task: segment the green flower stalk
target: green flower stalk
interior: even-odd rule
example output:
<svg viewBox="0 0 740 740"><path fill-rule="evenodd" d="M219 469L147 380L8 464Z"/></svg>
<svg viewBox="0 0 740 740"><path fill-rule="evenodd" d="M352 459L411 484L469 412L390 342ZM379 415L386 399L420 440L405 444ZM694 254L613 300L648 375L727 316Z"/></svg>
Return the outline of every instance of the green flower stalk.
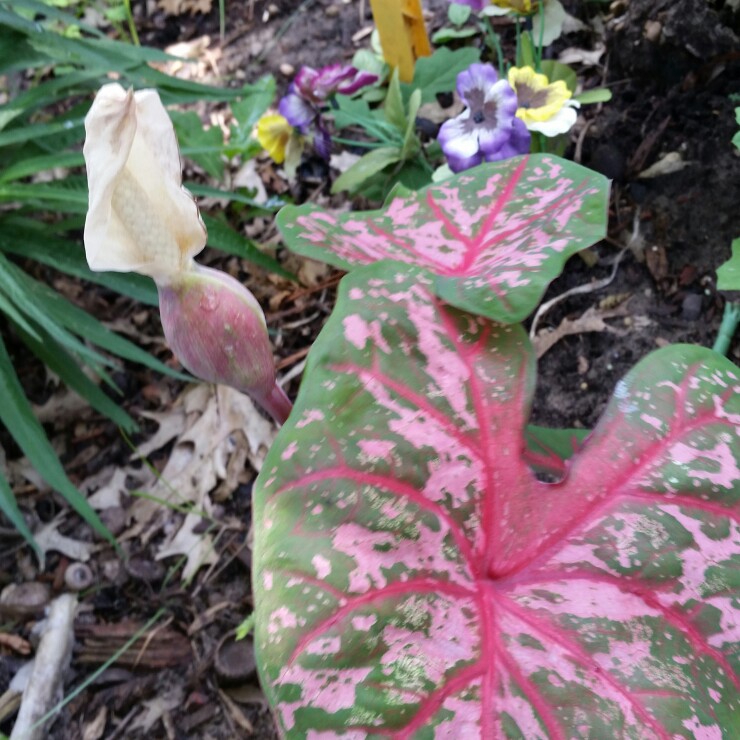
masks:
<svg viewBox="0 0 740 740"><path fill-rule="evenodd" d="M152 277L158 286L163 330L173 352L187 370L209 382L226 384L250 395L280 424L286 420L292 405L276 382L274 363L264 315L254 296L236 280L224 273L196 264L193 259L206 245L207 233L193 197L182 185L182 171L174 128L155 90L127 91L115 83L102 86L86 118L86 139L84 147L89 189L89 203L84 236L87 260L92 270L134 271Z"/></svg>

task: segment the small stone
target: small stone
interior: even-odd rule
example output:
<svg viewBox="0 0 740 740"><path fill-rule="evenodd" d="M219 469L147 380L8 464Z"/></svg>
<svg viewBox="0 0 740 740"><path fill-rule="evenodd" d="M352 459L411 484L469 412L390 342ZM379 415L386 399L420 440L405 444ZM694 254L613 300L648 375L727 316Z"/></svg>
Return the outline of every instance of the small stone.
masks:
<svg viewBox="0 0 740 740"><path fill-rule="evenodd" d="M285 77L288 78L293 76L295 72L294 66L288 63L282 63L279 68L280 73Z"/></svg>
<svg viewBox="0 0 740 740"><path fill-rule="evenodd" d="M579 386L582 391L584 391L588 390L589 387L587 382L583 381L585 382L581 382L580 386Z"/></svg>
<svg viewBox="0 0 740 740"><path fill-rule="evenodd" d="M279 12L279 8L276 4L272 3L268 5L267 10L270 15L275 15Z"/></svg>
<svg viewBox="0 0 740 740"><path fill-rule="evenodd" d="M660 37L662 29L662 25L659 21L649 20L645 22L644 31L644 35L646 39L652 43L654 43L658 41Z"/></svg>
<svg viewBox="0 0 740 740"><path fill-rule="evenodd" d="M51 599L51 592L48 584L39 582L27 582L19 584L14 583L6 586L0 594L0 613L18 617L35 616L40 616Z"/></svg>
<svg viewBox="0 0 740 740"><path fill-rule="evenodd" d="M256 666L253 643L251 637L247 637L241 640L237 640L229 634L221 643L216 652L214 664L221 683L225 685L243 683L253 678L256 674Z"/></svg>
<svg viewBox="0 0 740 740"><path fill-rule="evenodd" d="M684 299L682 303L682 316L684 320L690 321L694 321L698 319L702 312L702 294L690 293Z"/></svg>
<svg viewBox="0 0 740 740"><path fill-rule="evenodd" d="M325 14L329 17L337 17L340 13L340 8L335 5L331 5L325 8Z"/></svg>
<svg viewBox="0 0 740 740"><path fill-rule="evenodd" d="M66 569L64 575L65 584L71 591L81 591L90 587L94 582L94 576L90 567L83 563L76 562L69 565Z"/></svg>

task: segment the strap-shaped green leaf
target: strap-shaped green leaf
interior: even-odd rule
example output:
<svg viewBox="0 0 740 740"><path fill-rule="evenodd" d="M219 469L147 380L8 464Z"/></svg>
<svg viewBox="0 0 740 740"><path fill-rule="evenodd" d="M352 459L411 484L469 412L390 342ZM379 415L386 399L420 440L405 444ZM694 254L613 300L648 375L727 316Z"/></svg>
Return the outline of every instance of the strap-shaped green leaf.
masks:
<svg viewBox="0 0 740 740"><path fill-rule="evenodd" d="M12 272L22 286L29 300L41 308L34 313L33 318L37 320L38 314L54 317L40 324L64 346L75 351L78 341L72 348L67 345L68 332L61 333L62 339L57 336L59 327L73 331L99 347L117 356L137 362L158 371L173 375L173 371L154 357L131 342L109 330L101 323L82 309L74 305L54 290L32 278L0 256L0 268L5 260L7 270ZM112 364L109 359L94 352L93 359L101 358L105 364ZM181 379L190 380L189 376L177 374ZM88 355L91 351L82 345ZM50 325L58 331L50 330Z"/></svg>
<svg viewBox="0 0 740 740"><path fill-rule="evenodd" d="M86 499L68 479L41 425L35 417L14 370L5 345L0 336L0 419L23 452L45 481L62 495L85 521L98 533L114 544L115 540Z"/></svg>
<svg viewBox="0 0 740 740"><path fill-rule="evenodd" d="M117 404L108 396L80 369L79 364L74 357L42 330L38 329L41 340L36 339L20 328L16 327L19 336L32 352L60 377L63 382L82 397L96 410L109 418L128 433L135 431L138 427L135 421Z"/></svg>
<svg viewBox="0 0 740 740"><path fill-rule="evenodd" d="M0 509L10 522L21 534L37 553L41 558L42 554L36 543L30 530L27 525L19 508L14 495L5 477L0 473Z"/></svg>
<svg viewBox="0 0 740 740"><path fill-rule="evenodd" d="M266 270L277 274L289 279L294 279L293 275L287 271L271 256L261 251L254 241L243 236L219 219L205 215L202 217L208 231L208 241L209 245L216 248L244 259Z"/></svg>
<svg viewBox="0 0 740 740"><path fill-rule="evenodd" d="M0 251L31 259L63 272L101 285L147 305L156 306L158 302L156 287L150 278L131 273L93 272L88 267L82 246L74 241L50 234L47 226L32 219L16 215L10 215L0 221Z"/></svg>

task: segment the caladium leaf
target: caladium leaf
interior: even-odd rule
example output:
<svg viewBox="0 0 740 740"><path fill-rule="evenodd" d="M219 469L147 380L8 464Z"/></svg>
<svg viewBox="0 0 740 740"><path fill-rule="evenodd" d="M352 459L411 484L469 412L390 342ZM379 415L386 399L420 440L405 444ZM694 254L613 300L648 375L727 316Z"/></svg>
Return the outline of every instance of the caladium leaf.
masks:
<svg viewBox="0 0 740 740"><path fill-rule="evenodd" d="M394 198L379 211L335 214L310 205L284 207L277 216L277 224L287 245L296 252L346 270L387 258L421 268L434 279L434 292L453 306L502 322L520 321L535 308L550 281L559 275L567 258L605 236L609 185L605 177L583 167L551 155L535 154L480 166L407 196Z"/></svg>
<svg viewBox="0 0 740 740"><path fill-rule="evenodd" d="M569 462L566 476L557 483L541 483L522 459L524 428L534 387L534 354L522 327L501 325L443 305L434 294L431 279L410 276L387 263L359 270L344 280L338 306L312 351L297 406L266 460L255 490L255 571L258 661L265 689L287 737L502 738L732 738L740 733L739 626L740 372L731 362L704 348L686 345L663 348L645 359L619 384L601 422Z"/></svg>

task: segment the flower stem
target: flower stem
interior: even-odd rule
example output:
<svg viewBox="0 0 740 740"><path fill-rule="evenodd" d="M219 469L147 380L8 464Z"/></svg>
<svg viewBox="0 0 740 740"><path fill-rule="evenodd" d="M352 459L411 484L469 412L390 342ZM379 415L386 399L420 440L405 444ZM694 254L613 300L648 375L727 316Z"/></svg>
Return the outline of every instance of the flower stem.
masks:
<svg viewBox="0 0 740 740"><path fill-rule="evenodd" d="M273 418L275 422L281 425L286 422L292 410L292 404L282 388L276 381L271 390L268 394L261 394L251 393L254 400Z"/></svg>
<svg viewBox="0 0 740 740"><path fill-rule="evenodd" d="M713 350L723 355L727 355L733 336L740 321L740 303L727 301L725 305L722 321L719 329L718 334L713 346Z"/></svg>
<svg viewBox="0 0 740 740"><path fill-rule="evenodd" d="M496 51L498 64L498 69L500 77L505 77L507 72L505 64L503 51L501 45L499 35L494 29L490 19L486 16L484 16L484 31L490 48Z"/></svg>

